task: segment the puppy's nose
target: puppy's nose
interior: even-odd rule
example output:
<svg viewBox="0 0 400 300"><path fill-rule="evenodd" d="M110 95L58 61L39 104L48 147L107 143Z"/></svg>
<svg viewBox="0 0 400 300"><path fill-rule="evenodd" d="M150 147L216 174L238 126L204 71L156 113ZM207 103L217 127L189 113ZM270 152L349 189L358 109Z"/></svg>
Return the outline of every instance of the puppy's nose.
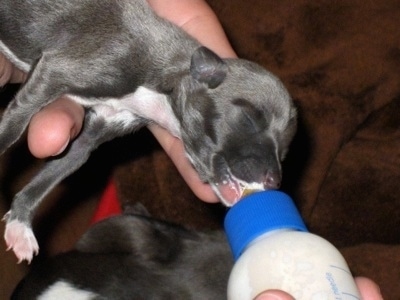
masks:
<svg viewBox="0 0 400 300"><path fill-rule="evenodd" d="M280 174L276 174L278 173L268 171L265 176L263 184L264 184L264 188L267 190L272 189L277 189L280 187L281 183L281 178Z"/></svg>

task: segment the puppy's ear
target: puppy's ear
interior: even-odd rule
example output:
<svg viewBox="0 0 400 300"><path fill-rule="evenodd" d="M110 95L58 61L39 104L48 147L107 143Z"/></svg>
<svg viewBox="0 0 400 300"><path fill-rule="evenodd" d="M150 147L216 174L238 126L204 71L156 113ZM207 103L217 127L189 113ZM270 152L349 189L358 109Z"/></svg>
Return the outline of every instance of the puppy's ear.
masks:
<svg viewBox="0 0 400 300"><path fill-rule="evenodd" d="M227 71L227 67L224 61L217 55L206 47L199 47L193 54L191 59L190 72L192 77L200 82L207 84L209 88L213 89L217 87L222 83L226 76Z"/></svg>

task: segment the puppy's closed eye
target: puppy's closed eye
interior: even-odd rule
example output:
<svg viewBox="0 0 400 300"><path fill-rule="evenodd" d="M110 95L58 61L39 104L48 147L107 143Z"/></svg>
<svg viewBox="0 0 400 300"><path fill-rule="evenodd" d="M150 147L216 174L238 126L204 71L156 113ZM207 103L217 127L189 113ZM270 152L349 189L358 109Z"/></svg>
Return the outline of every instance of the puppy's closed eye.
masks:
<svg viewBox="0 0 400 300"><path fill-rule="evenodd" d="M266 129L267 125L267 121L264 114L258 109L248 100L240 98L233 100L233 104L237 106L240 110L241 113L237 121L236 126L240 126L240 130L244 131L249 134L257 134L261 132Z"/></svg>

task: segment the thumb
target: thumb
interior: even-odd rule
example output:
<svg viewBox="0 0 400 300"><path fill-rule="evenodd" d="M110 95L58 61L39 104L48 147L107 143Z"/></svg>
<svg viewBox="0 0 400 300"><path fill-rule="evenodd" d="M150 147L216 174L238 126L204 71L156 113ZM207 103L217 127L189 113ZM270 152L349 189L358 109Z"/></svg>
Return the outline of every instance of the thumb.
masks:
<svg viewBox="0 0 400 300"><path fill-rule="evenodd" d="M257 296L254 300L295 300L294 298L285 292L278 290L270 290L266 291Z"/></svg>

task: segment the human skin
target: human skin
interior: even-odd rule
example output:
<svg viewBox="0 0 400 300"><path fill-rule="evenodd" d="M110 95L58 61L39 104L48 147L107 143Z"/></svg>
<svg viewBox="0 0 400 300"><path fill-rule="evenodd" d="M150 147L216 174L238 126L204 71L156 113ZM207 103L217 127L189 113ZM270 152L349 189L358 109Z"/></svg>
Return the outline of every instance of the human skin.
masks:
<svg viewBox="0 0 400 300"><path fill-rule="evenodd" d="M40 159L60 154L79 133L82 127L84 115L84 108L65 97L62 98L48 105L33 117L28 128L28 146L32 154ZM202 0L147 0L155 12L179 26L190 34L202 44L210 48L222 57L237 57L230 45L218 20L211 8ZM153 124L149 128L171 159L186 182L198 198L206 202L215 202L219 201L209 185L201 181L185 155L182 142L171 135L164 129ZM0 85L8 82L22 82L27 76L1 57L0 64Z"/></svg>

